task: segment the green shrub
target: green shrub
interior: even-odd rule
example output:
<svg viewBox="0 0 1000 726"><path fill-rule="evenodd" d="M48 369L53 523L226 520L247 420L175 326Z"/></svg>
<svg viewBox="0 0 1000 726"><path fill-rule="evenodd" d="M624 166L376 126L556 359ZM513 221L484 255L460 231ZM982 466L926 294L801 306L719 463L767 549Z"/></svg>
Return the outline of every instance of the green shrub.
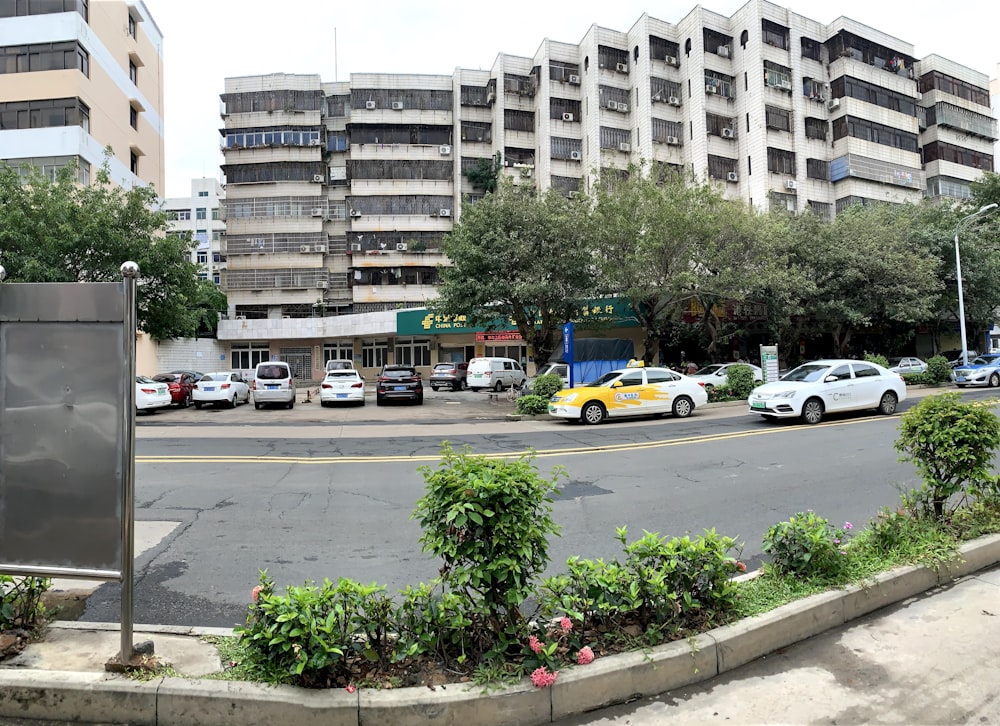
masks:
<svg viewBox="0 0 1000 726"><path fill-rule="evenodd" d="M477 651L476 645L470 640L473 606L459 594L442 589L441 593L435 593L435 587L440 585L440 580L432 584L422 584L416 587L407 586L401 593L402 603L398 614L399 652L408 657L427 655L437 656L445 663L453 662L464 663L468 653Z"/></svg>
<svg viewBox="0 0 1000 726"><path fill-rule="evenodd" d="M734 401L739 400L733 393L728 384L705 387L709 403Z"/></svg>
<svg viewBox="0 0 1000 726"><path fill-rule="evenodd" d="M736 586L729 577L746 567L728 554L736 542L709 529L703 537L661 538L658 534L645 532L643 537L626 545L627 530L623 527L617 530L617 536L624 549L624 562L570 558L567 562L567 572L547 579L541 588L539 606L541 613L548 618L564 612L583 622L585 629L611 630L633 622L647 632L660 632L714 619L732 610L735 604Z"/></svg>
<svg viewBox="0 0 1000 726"><path fill-rule="evenodd" d="M307 685L324 685L330 682L345 683L352 679L351 663L358 659L382 663L391 659L394 644L389 639L395 628L394 607L383 586L365 585L343 578L335 585L326 579L321 587L308 584L301 587L288 587L284 595L275 595L272 581L263 570L250 607L246 627L235 628L263 659L299 678Z"/></svg>
<svg viewBox="0 0 1000 726"><path fill-rule="evenodd" d="M559 528L552 519L551 495L557 491L557 481L565 472L557 467L550 481L540 476L530 455L511 461L472 455L467 448L456 454L446 442L442 447L442 459L437 469L423 466L419 469L426 483L426 493L418 502L413 516L424 530L420 540L423 550L445 560L440 572L444 587L462 596L470 603L474 616L469 638L488 655L500 654L517 643L525 620L520 608L536 591L535 581L548 564L548 536L559 534Z"/></svg>
<svg viewBox="0 0 1000 726"><path fill-rule="evenodd" d="M754 378L753 370L750 366L742 364L738 364L727 367L726 371L727 375L727 386L732 397L736 399L747 399L757 384Z"/></svg>
<svg viewBox="0 0 1000 726"><path fill-rule="evenodd" d="M951 368L947 359L943 356L937 355L932 357L927 361L928 367L925 375L929 376L931 384L936 384L951 381Z"/></svg>
<svg viewBox="0 0 1000 726"><path fill-rule="evenodd" d="M847 531L853 528L849 521L840 529L835 528L825 519L810 511L805 513L799 513L769 528L763 540L763 552L771 555L773 568L781 573L809 578L835 578L842 572L845 565Z"/></svg>
<svg viewBox="0 0 1000 726"><path fill-rule="evenodd" d="M879 365L885 368L889 368L888 359L884 355L878 354L874 354L866 352L864 355L864 361Z"/></svg>
<svg viewBox="0 0 1000 726"><path fill-rule="evenodd" d="M548 398L537 395L526 395L519 397L516 401L516 407L517 413L525 415L539 415L547 413L548 402Z"/></svg>
<svg viewBox="0 0 1000 726"><path fill-rule="evenodd" d="M901 417L900 436L895 443L895 448L904 455L900 460L913 462L922 477L924 485L923 494L927 499L935 517L940 518L964 502L971 489L988 487L994 479L990 472L990 466L1000 442L1000 422L991 409L995 401L963 402L956 392L926 397ZM947 503L958 495L950 509Z"/></svg>
<svg viewBox="0 0 1000 726"><path fill-rule="evenodd" d="M535 378L532 384L532 394L541 397L546 401L551 398L554 394L563 388L563 382L561 377L555 374L545 374Z"/></svg>
<svg viewBox="0 0 1000 726"><path fill-rule="evenodd" d="M929 373L925 372L923 373L911 373L903 374L902 377L904 381L907 385L933 385L937 383Z"/></svg>
<svg viewBox="0 0 1000 726"><path fill-rule="evenodd" d="M45 621L46 611L41 601L42 597L52 584L49 578L29 577L14 577L0 573L0 631L15 628L35 629Z"/></svg>

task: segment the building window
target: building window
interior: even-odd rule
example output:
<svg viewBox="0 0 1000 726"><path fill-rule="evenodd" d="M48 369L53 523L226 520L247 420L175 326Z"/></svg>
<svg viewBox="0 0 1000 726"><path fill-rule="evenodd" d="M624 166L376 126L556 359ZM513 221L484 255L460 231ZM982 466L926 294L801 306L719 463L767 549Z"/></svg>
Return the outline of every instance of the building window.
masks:
<svg viewBox="0 0 1000 726"><path fill-rule="evenodd" d="M826 181L830 181L829 162L824 160L819 159L807 158L807 178L816 179Z"/></svg>
<svg viewBox="0 0 1000 726"><path fill-rule="evenodd" d="M201 265L205 265L208 261L207 256L207 251L201 250L197 252L196 259L197 264Z"/></svg>
<svg viewBox="0 0 1000 726"><path fill-rule="evenodd" d="M213 273L213 283L217 285L221 284L221 277L219 273Z"/></svg>
<svg viewBox="0 0 1000 726"><path fill-rule="evenodd" d="M62 98L58 99L43 99L24 101L0 102L0 130L61 127L79 125L89 132L89 108L77 98Z"/></svg>
<svg viewBox="0 0 1000 726"><path fill-rule="evenodd" d="M973 168L989 171L993 170L993 155L958 146L940 141L934 141L924 145L923 150L923 164L938 160L946 161Z"/></svg>
<svg viewBox="0 0 1000 726"><path fill-rule="evenodd" d="M191 218L191 214L190 210L184 209L186 210L176 210L176 219L180 221L189 221Z"/></svg>
<svg viewBox="0 0 1000 726"><path fill-rule="evenodd" d="M139 168L139 159L138 155L134 152L130 152L130 171L135 175L139 174L138 166Z"/></svg>
<svg viewBox="0 0 1000 726"><path fill-rule="evenodd" d="M127 31L128 35L134 39L136 38L136 22L134 17L129 13L127 24Z"/></svg>
<svg viewBox="0 0 1000 726"><path fill-rule="evenodd" d="M349 341L339 341L332 343L328 343L324 345L324 368L326 363L331 360L342 360L353 361L353 343Z"/></svg>
<svg viewBox="0 0 1000 726"><path fill-rule="evenodd" d="M216 242L220 241L220 231L213 231L212 234L212 240Z"/></svg>
<svg viewBox="0 0 1000 726"><path fill-rule="evenodd" d="M207 220L207 208L196 208L196 220Z"/></svg>
<svg viewBox="0 0 1000 726"><path fill-rule="evenodd" d="M785 27L766 19L762 19L762 37L765 44L778 47L784 50L788 50L789 30Z"/></svg>
<svg viewBox="0 0 1000 726"><path fill-rule="evenodd" d="M772 173L788 175L795 175L795 154L789 151L768 147L767 151L768 171Z"/></svg>
<svg viewBox="0 0 1000 726"><path fill-rule="evenodd" d="M138 85L138 69L135 63L130 60L129 63L129 78L133 85Z"/></svg>
<svg viewBox="0 0 1000 726"><path fill-rule="evenodd" d="M865 119L849 116L844 116L836 119L833 123L833 137L835 141L848 136L916 153L918 149L918 139L917 135ZM992 164L988 167L982 167L992 169Z"/></svg>
<svg viewBox="0 0 1000 726"><path fill-rule="evenodd" d="M765 110L767 128L774 129L787 132L791 130L791 111L786 109L766 105Z"/></svg>
<svg viewBox="0 0 1000 726"><path fill-rule="evenodd" d="M801 39L801 53L802 57L817 61L821 61L821 44L817 41L803 36Z"/></svg>
<svg viewBox="0 0 1000 726"><path fill-rule="evenodd" d="M138 119L138 112L135 107L130 105L129 113L130 117L130 125L133 129L137 129Z"/></svg>
<svg viewBox="0 0 1000 726"><path fill-rule="evenodd" d="M735 159L712 155L708 155L708 173L710 178L724 180L728 180L730 173L736 174L737 168L737 163Z"/></svg>
<svg viewBox="0 0 1000 726"><path fill-rule="evenodd" d="M208 191L199 191L197 194L198 197L207 197L208 195Z"/></svg>
<svg viewBox="0 0 1000 726"><path fill-rule="evenodd" d="M380 341L363 341L362 348L362 366L366 368L382 368L387 361L388 355L388 342L384 340Z"/></svg>
<svg viewBox="0 0 1000 726"><path fill-rule="evenodd" d="M220 218L220 212L218 208L213 208L211 214L211 219L214 220L218 221Z"/></svg>
<svg viewBox="0 0 1000 726"><path fill-rule="evenodd" d="M65 70L78 69L89 78L89 54L77 41L62 41L60 42L0 47L0 74L7 74L53 70Z"/></svg>
<svg viewBox="0 0 1000 726"><path fill-rule="evenodd" d="M419 366L430 366L430 342L426 339L404 338L397 338L394 352L396 364Z"/></svg>
<svg viewBox="0 0 1000 726"><path fill-rule="evenodd" d="M828 130L828 122L823 119L806 117L805 122L805 132L806 138L826 141Z"/></svg>
<svg viewBox="0 0 1000 726"><path fill-rule="evenodd" d="M233 342L231 350L231 368L235 370L254 370L257 364L263 362L270 360L270 356L269 347L257 345L250 343L242 344Z"/></svg>

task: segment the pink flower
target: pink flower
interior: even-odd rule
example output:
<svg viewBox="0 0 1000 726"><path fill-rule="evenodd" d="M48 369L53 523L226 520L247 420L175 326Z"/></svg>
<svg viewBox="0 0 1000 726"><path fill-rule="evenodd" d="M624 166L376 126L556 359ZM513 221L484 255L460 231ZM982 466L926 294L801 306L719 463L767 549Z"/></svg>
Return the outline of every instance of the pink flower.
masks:
<svg viewBox="0 0 1000 726"><path fill-rule="evenodd" d="M351 694L355 693L357 689L354 685L347 685L345 688L346 691Z"/></svg>
<svg viewBox="0 0 1000 726"><path fill-rule="evenodd" d="M845 530L851 530L853 527L852 523L848 522L845 522L844 527Z"/></svg>
<svg viewBox="0 0 1000 726"><path fill-rule="evenodd" d="M846 550L840 550L840 554L846 556L847 554Z"/></svg>
<svg viewBox="0 0 1000 726"><path fill-rule="evenodd" d="M555 683L559 671L556 671L551 673L543 666L533 671L530 677L534 685L539 688L549 687Z"/></svg>
<svg viewBox="0 0 1000 726"><path fill-rule="evenodd" d="M748 570L747 569L746 564L741 561L737 561L736 564L737 569L744 573Z"/></svg>
<svg viewBox="0 0 1000 726"><path fill-rule="evenodd" d="M535 635L531 635L529 638L529 646L534 653L537 654L542 650L543 645Z"/></svg>
<svg viewBox="0 0 1000 726"><path fill-rule="evenodd" d="M569 617L562 617L559 622L561 627L564 632L568 632L572 630L573 627L572 622Z"/></svg>
<svg viewBox="0 0 1000 726"><path fill-rule="evenodd" d="M841 540L838 538L834 538L833 541L834 544L840 544Z"/></svg>
<svg viewBox="0 0 1000 726"><path fill-rule="evenodd" d="M256 603L259 599L259 595L262 589L262 585L256 585L252 590L252 601Z"/></svg>
<svg viewBox="0 0 1000 726"><path fill-rule="evenodd" d="M592 650L589 646L585 646L580 649L577 655L577 663L580 665L586 665L592 662L595 657Z"/></svg>

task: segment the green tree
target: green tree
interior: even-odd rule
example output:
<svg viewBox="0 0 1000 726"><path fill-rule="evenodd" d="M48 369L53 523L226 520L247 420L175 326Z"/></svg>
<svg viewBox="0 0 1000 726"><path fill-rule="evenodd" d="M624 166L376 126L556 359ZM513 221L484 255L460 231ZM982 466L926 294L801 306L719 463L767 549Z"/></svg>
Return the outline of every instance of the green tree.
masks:
<svg viewBox="0 0 1000 726"><path fill-rule="evenodd" d="M547 361L558 345L563 324L572 318L593 291L592 257L581 230L585 229L587 209L585 199L565 197L552 190L542 195L506 181L493 193L465 207L460 221L444 239L443 250L453 264L441 269L442 282L438 289L439 297L430 304L435 313L447 315L465 315L470 325L492 328L511 320L530 347L533 360L538 366Z"/></svg>
<svg viewBox="0 0 1000 726"><path fill-rule="evenodd" d="M466 177L474 187L488 193L496 191L502 168L502 154L498 150L491 159L480 158L472 168L465 172Z"/></svg>
<svg viewBox="0 0 1000 726"><path fill-rule="evenodd" d="M197 267L190 261L191 239L164 235L167 228L167 215L160 210L157 195L151 187L137 186L127 190L112 184L107 159L89 187L76 183L76 168L68 165L51 180L32 169L18 170L0 163L0 255L11 282L99 282L120 281L120 264L131 259L139 264L140 276L137 292L137 319L139 327L156 339L196 335L201 330L214 332L218 321L217 311L226 310L226 297L209 283L197 280Z"/></svg>

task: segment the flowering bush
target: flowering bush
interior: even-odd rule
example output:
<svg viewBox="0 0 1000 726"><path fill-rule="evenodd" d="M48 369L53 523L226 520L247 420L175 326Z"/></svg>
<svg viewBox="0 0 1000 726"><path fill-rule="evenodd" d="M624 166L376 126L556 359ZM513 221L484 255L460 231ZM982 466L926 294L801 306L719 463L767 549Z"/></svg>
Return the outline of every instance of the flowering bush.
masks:
<svg viewBox="0 0 1000 726"><path fill-rule="evenodd" d="M792 516L787 521L778 523L769 528L763 540L763 551L772 556L772 566L780 573L807 577L837 577L845 565L848 532L854 527L850 522L845 522L842 528L835 528L825 519L810 511Z"/></svg>
<svg viewBox="0 0 1000 726"><path fill-rule="evenodd" d="M588 646L580 646L581 639L574 630L573 622L569 617L564 616L550 623L547 627L529 635L527 641L527 649L524 653L524 667L532 671L531 678L534 684L539 687L545 687L554 683L561 664L574 662L580 665L586 665L592 662L595 657L592 649Z"/></svg>

